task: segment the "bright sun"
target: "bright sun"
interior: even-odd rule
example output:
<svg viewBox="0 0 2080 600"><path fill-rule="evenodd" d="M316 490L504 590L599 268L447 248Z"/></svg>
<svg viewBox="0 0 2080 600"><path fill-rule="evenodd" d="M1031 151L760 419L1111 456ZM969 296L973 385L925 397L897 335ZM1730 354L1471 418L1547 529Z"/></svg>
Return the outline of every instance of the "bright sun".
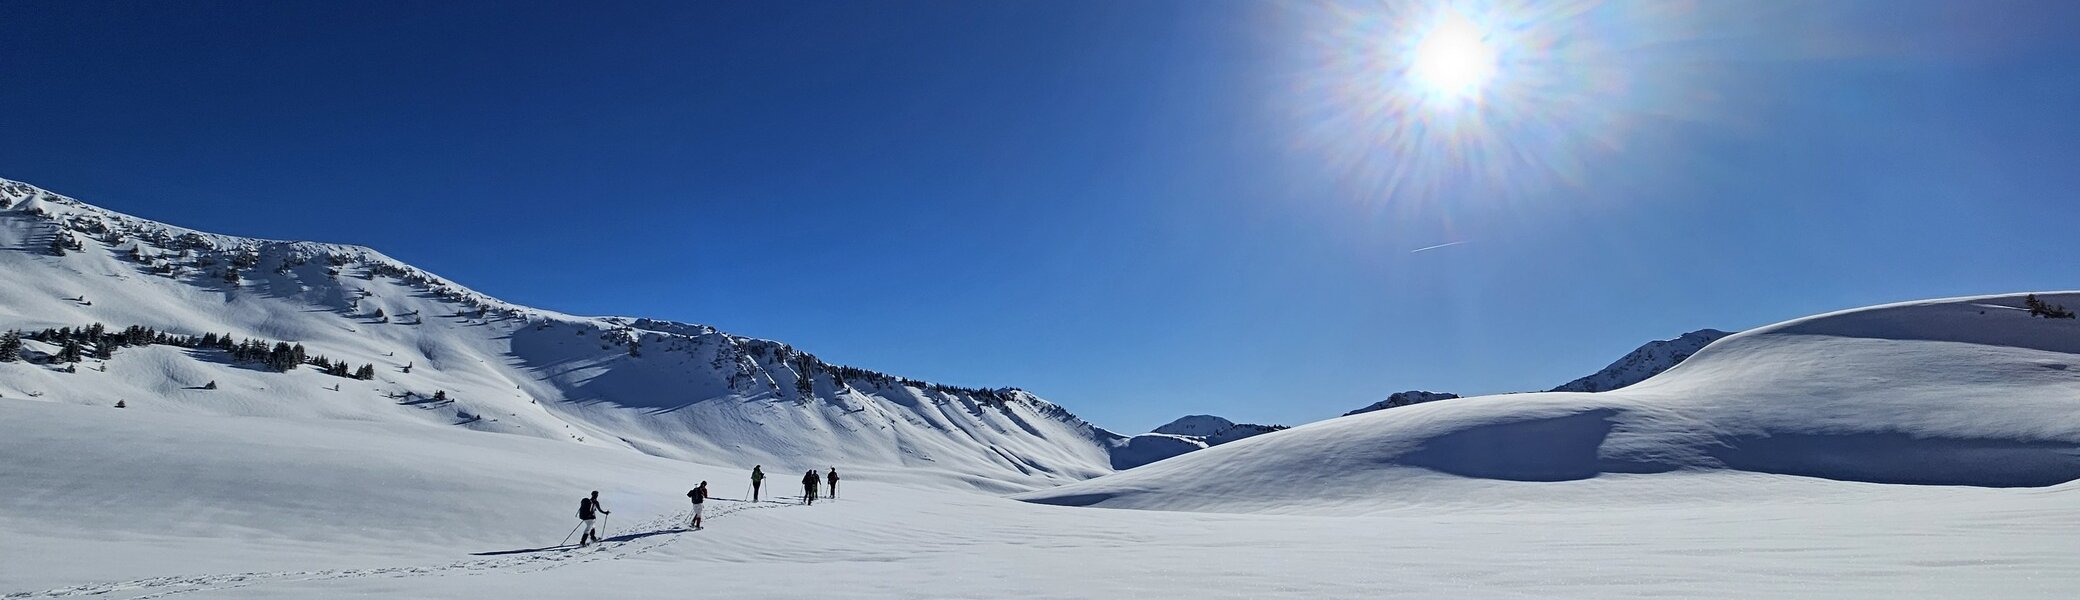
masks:
<svg viewBox="0 0 2080 600"><path fill-rule="evenodd" d="M1440 99L1459 100L1476 99L1485 85L1496 75L1498 55L1479 25L1462 14L1446 12L1425 32L1415 46L1408 74L1425 92Z"/></svg>

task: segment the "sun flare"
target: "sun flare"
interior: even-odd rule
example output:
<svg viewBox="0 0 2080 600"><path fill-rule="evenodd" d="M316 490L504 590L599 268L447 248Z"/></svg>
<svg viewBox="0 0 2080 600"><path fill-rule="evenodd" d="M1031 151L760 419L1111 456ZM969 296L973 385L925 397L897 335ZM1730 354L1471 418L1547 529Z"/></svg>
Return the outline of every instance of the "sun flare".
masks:
<svg viewBox="0 0 2080 600"><path fill-rule="evenodd" d="M1497 73L1497 52L1481 27L1463 14L1448 12L1441 15L1415 46L1408 72L1412 80L1429 94L1448 99L1473 99L1478 97L1481 90Z"/></svg>
<svg viewBox="0 0 2080 600"><path fill-rule="evenodd" d="M1689 93L1714 72L1687 66L1718 56L1722 49L1696 47L1707 38L1708 15L1689 5L1665 7L1600 0L1322 0L1302 1L1296 22L1306 24L1311 49L1293 95L1296 142L1317 152L1325 169L1354 201L1413 214L1472 205L1501 206L1547 195L1604 174L1598 161L1621 148L1646 123L1673 118L1693 120L1709 115L1716 101Z"/></svg>

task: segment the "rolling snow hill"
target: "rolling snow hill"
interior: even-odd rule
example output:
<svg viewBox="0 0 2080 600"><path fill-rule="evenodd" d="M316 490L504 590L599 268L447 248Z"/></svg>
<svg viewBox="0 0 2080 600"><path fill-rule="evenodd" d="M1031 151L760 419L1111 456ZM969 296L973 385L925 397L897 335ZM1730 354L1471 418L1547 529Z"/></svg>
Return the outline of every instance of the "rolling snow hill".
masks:
<svg viewBox="0 0 2080 600"><path fill-rule="evenodd" d="M23 361L0 362L0 398L108 407L122 401L131 411L361 421L503 433L720 465L764 465L774 474L833 466L893 470L911 468L944 484L1009 492L1107 474L1126 440L1020 389L961 389L830 364L786 344L733 335L700 325L621 317L579 317L502 302L363 247L215 235L119 214L17 182L0 180L0 282L0 330L52 331L22 344ZM295 345L287 373L269 367L267 354L277 344ZM54 362L72 344L80 362ZM260 361L245 352L249 340L259 345ZM318 363L344 365L329 375Z"/></svg>
<svg viewBox="0 0 2080 600"><path fill-rule="evenodd" d="M1238 424L1220 417L1208 415L1191 415L1157 428L1150 433L1130 437L1113 453L1113 466L1121 470L1137 467L1225 443L1285 429L1281 426ZM1652 341L1636 349L1598 372L1563 385L1551 391L1593 392L1615 390L1644 380L1672 368L1708 344L1730 334L1722 331L1707 329L1685 334L1674 339ZM1391 394L1385 399L1343 414L1348 416L1423 403L1462 398L1458 394L1411 390Z"/></svg>
<svg viewBox="0 0 2080 600"><path fill-rule="evenodd" d="M2009 295L1912 302L1845 311L1781 323L1726 337L1652 379L1613 392L1512 394L1436 402L1328 420L1197 452L1128 472L1026 494L1024 500L1065 505L1206 511L1371 512L1444 490L1605 478L1674 477L1678 473L1728 471L1870 483L1999 487L2048 487L2080 479L2080 321L2036 318L2023 309L2023 296ZM2080 305L2080 293L2044 295L2049 302Z"/></svg>

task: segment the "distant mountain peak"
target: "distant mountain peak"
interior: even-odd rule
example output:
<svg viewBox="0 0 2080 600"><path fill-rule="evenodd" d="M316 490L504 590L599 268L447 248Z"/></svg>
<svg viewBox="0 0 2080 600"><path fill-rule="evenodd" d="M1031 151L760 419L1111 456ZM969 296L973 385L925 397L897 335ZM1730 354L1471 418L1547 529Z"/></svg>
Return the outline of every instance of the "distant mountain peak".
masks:
<svg viewBox="0 0 2080 600"><path fill-rule="evenodd" d="M1187 415L1157 428L1149 433L1130 437L1119 443L1113 457L1114 469L1126 469L1136 467L1206 448L1285 429L1283 425L1241 424L1214 415Z"/></svg>
<svg viewBox="0 0 2080 600"><path fill-rule="evenodd" d="M1151 433L1192 436L1210 436L1235 426L1236 423L1221 417L1209 415L1189 415L1175 420L1165 425L1155 428Z"/></svg>
<svg viewBox="0 0 2080 600"><path fill-rule="evenodd" d="M1420 403L1459 398L1458 394L1411 390L1392 394L1388 398L1359 409L1348 412L1342 416L1347 416Z"/></svg>
<svg viewBox="0 0 2080 600"><path fill-rule="evenodd" d="M1614 362L1596 373L1575 380L1552 389L1557 392L1599 392L1615 390L1638 383L1661 373L1684 361L1706 346L1732 333L1714 329L1700 329L1671 339L1651 341Z"/></svg>

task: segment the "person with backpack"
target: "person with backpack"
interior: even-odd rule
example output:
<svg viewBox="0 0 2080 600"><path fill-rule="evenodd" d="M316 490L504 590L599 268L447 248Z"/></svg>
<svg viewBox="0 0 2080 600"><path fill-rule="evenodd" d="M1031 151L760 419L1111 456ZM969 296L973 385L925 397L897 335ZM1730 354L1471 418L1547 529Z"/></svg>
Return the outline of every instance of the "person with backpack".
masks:
<svg viewBox="0 0 2080 600"><path fill-rule="evenodd" d="M702 520L704 503L708 496L707 481L702 481L697 487L689 491L687 495L691 500L693 507L691 523L691 528L697 530L702 528Z"/></svg>
<svg viewBox="0 0 2080 600"><path fill-rule="evenodd" d="M838 486L840 478L836 471L835 467L831 467L828 472L826 478L828 486L827 491L828 497L832 499L836 499Z"/></svg>
<svg viewBox="0 0 2080 600"><path fill-rule="evenodd" d="M806 472L802 481L804 488L803 504L812 505L816 498L819 479L817 474L813 469Z"/></svg>
<svg viewBox="0 0 2080 600"><path fill-rule="evenodd" d="M751 476L751 502L758 502L760 490L765 474L762 473L761 466L754 466Z"/></svg>
<svg viewBox="0 0 2080 600"><path fill-rule="evenodd" d="M599 491L592 491L590 497L582 498L577 517L581 520L584 534L580 536L580 546L586 546L592 541L601 541L599 531L595 526L596 515L607 515L611 512L606 510L600 505L598 498Z"/></svg>

